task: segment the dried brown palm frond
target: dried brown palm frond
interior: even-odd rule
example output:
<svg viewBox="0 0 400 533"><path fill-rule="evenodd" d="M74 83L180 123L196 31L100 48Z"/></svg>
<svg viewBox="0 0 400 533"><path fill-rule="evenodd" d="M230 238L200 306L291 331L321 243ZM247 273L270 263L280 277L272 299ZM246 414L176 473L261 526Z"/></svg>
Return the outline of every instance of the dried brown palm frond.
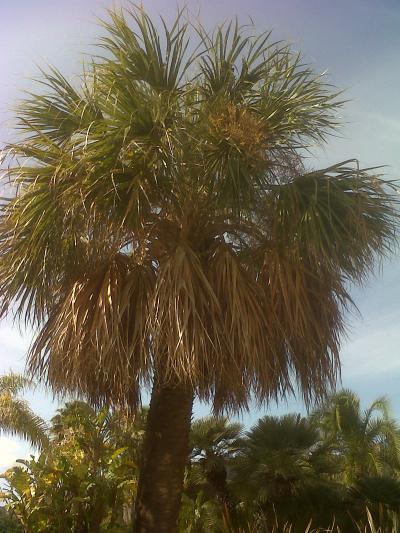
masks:
<svg viewBox="0 0 400 533"><path fill-rule="evenodd" d="M263 282L253 269L246 268L247 264L242 264L238 256L226 244L217 249L209 265L210 280L221 306L222 316L222 329L227 345L227 354L220 353L221 369L216 375L215 398L215 406L217 410L225 405L236 407L240 405L246 406L252 391L256 393L257 398L261 401L278 395L290 389L283 346L282 331L278 325Z"/></svg>
<svg viewBox="0 0 400 533"><path fill-rule="evenodd" d="M306 264L299 262L297 257L284 257L272 252L266 256L267 268L265 274L271 305L279 325L284 334L285 354L288 368L287 374L294 373L306 402L316 398L321 398L328 389L334 386L339 368L339 349L341 336L344 332L343 312L350 299L344 286L328 272L311 263Z"/></svg>
<svg viewBox="0 0 400 533"><path fill-rule="evenodd" d="M88 396L95 404L98 399L135 408L138 404L140 386L149 379L152 363L146 333L146 325L154 283L154 273L151 267L133 264L130 259L119 254L101 269L76 282L62 300L56 305L32 346L29 358L29 368L32 374L46 375L48 381L56 391L73 390Z"/></svg>

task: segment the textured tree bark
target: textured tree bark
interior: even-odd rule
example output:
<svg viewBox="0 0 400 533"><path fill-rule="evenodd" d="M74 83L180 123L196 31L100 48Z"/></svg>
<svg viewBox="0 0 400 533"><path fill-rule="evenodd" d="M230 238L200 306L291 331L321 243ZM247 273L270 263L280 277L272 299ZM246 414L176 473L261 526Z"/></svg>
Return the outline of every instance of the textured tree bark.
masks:
<svg viewBox="0 0 400 533"><path fill-rule="evenodd" d="M173 533L177 531L177 521L179 513L182 494L185 468L188 456L189 436L193 402L193 392L181 386L166 386L160 387L154 384L148 415L141 468L139 476L138 490L135 507L133 532L138 533Z"/></svg>

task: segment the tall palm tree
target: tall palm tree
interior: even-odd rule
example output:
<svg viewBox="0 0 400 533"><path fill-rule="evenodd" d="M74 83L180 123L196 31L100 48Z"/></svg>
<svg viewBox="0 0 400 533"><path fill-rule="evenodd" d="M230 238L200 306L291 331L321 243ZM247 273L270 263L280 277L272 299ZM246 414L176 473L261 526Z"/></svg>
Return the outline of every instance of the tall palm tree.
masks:
<svg viewBox="0 0 400 533"><path fill-rule="evenodd" d="M40 329L27 360L30 372L48 382L56 392L70 390L86 395L92 402L138 407L141 387L153 385L136 509L136 531L174 531L180 503L194 396L213 403L215 412L247 408L250 396L261 402L290 393L295 381L307 401L320 396L334 383L339 365L339 339L343 329L343 311L349 303L348 282L363 280L376 259L390 250L394 232L392 194L374 170L361 170L355 161L346 161L321 170L305 169L303 151L326 141L337 125L336 113L342 103L322 77L314 74L288 46L271 42L269 33L254 38L234 22L209 33L200 27L193 34L181 12L171 27L161 21L158 28L143 11L133 8L127 12L112 11L101 43L102 51L81 78L81 84L72 85L55 68L43 73L42 90L26 98L18 112L21 140L9 148L15 157L7 172L16 183L15 195L4 202L1 218L0 253L0 290L3 313L9 310Z"/></svg>
<svg viewBox="0 0 400 533"><path fill-rule="evenodd" d="M6 375L0 376L0 430L7 433L17 436L28 441L34 447L38 449L42 449L48 445L48 440L47 429L45 421L33 412L26 401L17 396L33 384L25 377L21 375L11 373Z"/></svg>
<svg viewBox="0 0 400 533"><path fill-rule="evenodd" d="M387 475L391 476L400 469L400 429L397 422L390 414L390 407L387 399L383 397L376 399L366 410L362 411L359 397L353 392L349 390L342 390L330 397L323 406L314 413L312 417L317 420L326 441L330 442L337 447L337 451L343 459L343 475L346 482L350 483L366 476L372 476Z"/></svg>

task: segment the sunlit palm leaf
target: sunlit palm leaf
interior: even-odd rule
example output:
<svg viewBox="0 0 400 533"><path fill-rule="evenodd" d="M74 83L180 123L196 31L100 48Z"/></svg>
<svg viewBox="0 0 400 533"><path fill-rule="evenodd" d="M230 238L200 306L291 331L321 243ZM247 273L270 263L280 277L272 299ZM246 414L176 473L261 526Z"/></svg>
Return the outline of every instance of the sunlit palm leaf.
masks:
<svg viewBox="0 0 400 533"><path fill-rule="evenodd" d="M26 440L34 447L41 449L47 446L49 440L45 421L33 412L26 401L18 397L18 393L24 392L28 387L32 386L32 382L25 376L11 373L0 377L0 431L13 435Z"/></svg>

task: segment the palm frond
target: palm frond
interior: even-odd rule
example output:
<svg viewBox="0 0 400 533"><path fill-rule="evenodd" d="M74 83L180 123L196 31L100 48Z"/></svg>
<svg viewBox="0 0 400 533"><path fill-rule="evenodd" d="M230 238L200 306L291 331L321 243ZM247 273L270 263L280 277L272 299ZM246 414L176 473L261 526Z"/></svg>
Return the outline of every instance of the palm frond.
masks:
<svg viewBox="0 0 400 533"><path fill-rule="evenodd" d="M14 395L25 391L28 387L32 386L32 381L25 376L20 374L12 373L13 372L0 376L0 395L4 393Z"/></svg>
<svg viewBox="0 0 400 533"><path fill-rule="evenodd" d="M62 143L71 139L73 135L87 128L101 116L100 110L96 107L95 103L90 97L88 92L85 93L76 88L55 68L50 66L47 71L41 70L41 77L37 79L37 83L46 89L47 94L35 93L28 93L26 100L22 101L17 109L17 129L24 134L31 145L41 146L44 140L50 140L56 143Z"/></svg>
<svg viewBox="0 0 400 533"><path fill-rule="evenodd" d="M158 91L172 91L177 89L193 59L187 52L189 43L189 39L187 35L188 23L184 19L182 10L178 11L177 17L169 29L161 17L161 22L163 26L165 43L163 47L158 29L143 9L139 8L128 9L124 11L109 10L111 21L102 23L108 34L102 38L101 43L105 50L122 65L132 80L147 83L152 88ZM134 25L134 30L128 22L127 17Z"/></svg>
<svg viewBox="0 0 400 533"><path fill-rule="evenodd" d="M151 365L145 332L151 292L154 282L151 268L132 264L128 257L118 255L100 270L75 283L62 301L56 306L31 348L28 360L29 371L34 375L46 376L55 390L61 392L66 389L77 391L87 396L95 403L99 398L101 402L120 403L136 409L139 401L139 387L142 381L148 379Z"/></svg>
<svg viewBox="0 0 400 533"><path fill-rule="evenodd" d="M43 419L33 413L28 404L23 400L13 397L9 392L0 393L0 429L4 432L20 437L30 442L32 446L41 449L47 446L48 440L47 427Z"/></svg>

